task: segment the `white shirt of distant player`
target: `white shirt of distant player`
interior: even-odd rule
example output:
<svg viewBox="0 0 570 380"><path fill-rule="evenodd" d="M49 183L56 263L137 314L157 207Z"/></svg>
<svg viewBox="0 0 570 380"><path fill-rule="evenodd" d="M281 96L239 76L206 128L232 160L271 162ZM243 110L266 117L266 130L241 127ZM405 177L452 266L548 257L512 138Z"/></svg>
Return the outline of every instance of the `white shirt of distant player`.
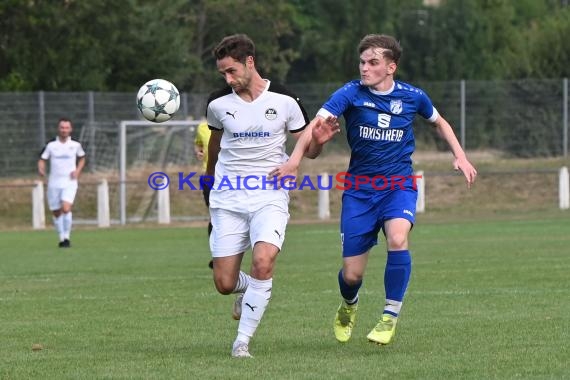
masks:
<svg viewBox="0 0 570 380"><path fill-rule="evenodd" d="M84 157L85 153L80 143L69 136L65 142L60 141L59 136L48 142L40 155L41 159L50 161L48 186L61 188L65 187L69 183L77 180L71 178L71 173L76 170L76 166L77 158Z"/></svg>
<svg viewBox="0 0 570 380"><path fill-rule="evenodd" d="M292 132L301 131L307 123L301 108L295 99L291 96L270 90L270 83L267 79L267 85L263 93L252 102L246 102L233 91L227 94L212 100L208 105L207 116L208 125L216 129L223 130L218 159L215 169L215 182L210 197L210 206L236 210L241 208L236 204L254 193L258 203L271 199L279 198L289 200L286 190L270 190L271 185L266 186L267 190L251 190L243 189L243 179L248 176L266 177L270 171L282 164L288 159L285 149L287 131ZM226 185L218 191L218 187L222 180L231 182L234 189L237 189L237 176L241 177L241 190L232 190ZM248 180L248 187L255 187L256 181ZM262 189L261 179L258 184Z"/></svg>

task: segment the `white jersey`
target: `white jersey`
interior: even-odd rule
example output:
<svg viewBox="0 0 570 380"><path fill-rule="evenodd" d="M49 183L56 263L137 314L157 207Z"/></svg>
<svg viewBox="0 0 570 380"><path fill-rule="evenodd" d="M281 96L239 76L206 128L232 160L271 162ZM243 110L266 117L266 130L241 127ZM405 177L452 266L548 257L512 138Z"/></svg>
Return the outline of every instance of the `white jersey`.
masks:
<svg viewBox="0 0 570 380"><path fill-rule="evenodd" d="M76 182L77 179L71 179L71 173L76 170L76 166L77 158L85 157L85 153L80 143L69 136L65 142L60 141L59 137L58 137L48 142L43 149L40 155L41 160L50 160L50 170L48 184L51 187L64 188L72 182Z"/></svg>
<svg viewBox="0 0 570 380"><path fill-rule="evenodd" d="M212 94L208 100L207 121L210 128L216 130L223 130L218 159L215 169L215 180L210 196L210 206L214 208L222 208L236 211L251 210L251 207L243 208L244 198L255 210L255 204L262 204L273 199L289 199L286 190L273 190L271 179L267 177L269 172L285 162L288 158L285 150L286 132L301 132L309 122L306 112L297 98L281 86L267 82L267 86L263 93L252 102L246 102L229 87ZM247 177L249 178L247 185L242 181Z"/></svg>

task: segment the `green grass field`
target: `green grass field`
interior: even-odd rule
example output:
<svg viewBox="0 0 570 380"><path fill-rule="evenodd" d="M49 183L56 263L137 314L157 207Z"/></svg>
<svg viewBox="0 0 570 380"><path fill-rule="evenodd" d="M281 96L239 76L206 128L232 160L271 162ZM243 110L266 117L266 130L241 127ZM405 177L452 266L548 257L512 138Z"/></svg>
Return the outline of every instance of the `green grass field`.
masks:
<svg viewBox="0 0 570 380"><path fill-rule="evenodd" d="M88 379L92 378L135 379L449 379L570 378L569 322L570 308L570 221L568 217L545 217L528 220L434 222L420 219L412 234L413 274L394 343L383 348L367 342L365 336L374 325L383 304L383 272L385 255L383 243L374 249L361 294L360 309L352 340L345 345L337 344L332 333L332 321L339 302L336 275L341 263L336 224L290 225L283 253L277 263L272 300L250 347L254 360L230 359L230 349L238 323L230 318L233 297L216 294L207 265L209 257L205 228L78 230L73 234L73 248L66 250L56 248L55 231L0 232L0 379ZM42 344L43 350L32 351L32 344Z"/></svg>

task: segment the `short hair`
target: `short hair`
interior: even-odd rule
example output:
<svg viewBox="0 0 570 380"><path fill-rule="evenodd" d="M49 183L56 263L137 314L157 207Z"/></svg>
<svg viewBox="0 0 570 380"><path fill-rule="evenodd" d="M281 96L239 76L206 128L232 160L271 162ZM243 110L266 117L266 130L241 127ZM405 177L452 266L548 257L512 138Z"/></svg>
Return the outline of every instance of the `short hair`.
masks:
<svg viewBox="0 0 570 380"><path fill-rule="evenodd" d="M236 34L224 37L219 44L213 49L213 54L217 61L229 56L230 57L244 64L248 56L252 56L255 60L255 46L252 40L246 34Z"/></svg>
<svg viewBox="0 0 570 380"><path fill-rule="evenodd" d="M58 121L57 125L60 126L58 125L62 122L69 122L72 127L73 127L73 123L72 122L69 118L63 117L61 117Z"/></svg>
<svg viewBox="0 0 570 380"><path fill-rule="evenodd" d="M397 64L402 54L402 49L398 41L393 37L388 35L378 34L369 34L364 37L360 42L358 48L359 55L361 54L366 50L370 48L380 48L384 49L383 54L384 58L392 61Z"/></svg>

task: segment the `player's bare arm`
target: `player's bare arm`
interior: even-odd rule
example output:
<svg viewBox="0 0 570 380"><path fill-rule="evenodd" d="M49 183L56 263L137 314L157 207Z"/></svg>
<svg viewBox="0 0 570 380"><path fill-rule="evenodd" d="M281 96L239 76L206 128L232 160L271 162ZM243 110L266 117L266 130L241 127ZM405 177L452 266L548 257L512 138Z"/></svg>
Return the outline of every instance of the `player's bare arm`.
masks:
<svg viewBox="0 0 570 380"><path fill-rule="evenodd" d="M73 179L78 179L85 165L86 160L85 157L80 157L78 160L76 170L75 170L70 173L70 177Z"/></svg>
<svg viewBox="0 0 570 380"><path fill-rule="evenodd" d="M322 152L323 145L333 137L336 133L340 132L340 125L336 117L330 116L325 119L320 116L316 116L301 133L292 134L297 140L295 147L288 161L270 172L268 176L276 176L279 181L284 177L296 177L298 168L303 157L314 159ZM318 129L316 136L314 129Z"/></svg>
<svg viewBox="0 0 570 380"><path fill-rule="evenodd" d="M312 130L312 143L321 148L324 144L332 139L336 134L340 133L340 124L336 116L329 116L325 119L320 118L319 122L315 124Z"/></svg>
<svg viewBox="0 0 570 380"><path fill-rule="evenodd" d="M208 160L206 174L210 176L214 176L215 172L215 167L218 159L218 155L220 151L220 147L223 131L219 130L212 130L210 139L208 145Z"/></svg>
<svg viewBox="0 0 570 380"><path fill-rule="evenodd" d="M45 177L45 161L43 159L39 159L41 160L38 160L38 173L41 177Z"/></svg>
<svg viewBox="0 0 570 380"><path fill-rule="evenodd" d="M196 144L194 147L195 154L197 159L200 161L202 161L204 158L204 150L203 146L199 145Z"/></svg>
<svg viewBox="0 0 570 380"><path fill-rule="evenodd" d="M434 123L434 125L438 133L448 144L455 158L453 164L455 170L460 170L464 175L466 179L468 189L473 184L477 175L477 171L474 167L468 160L465 153L455 135L449 123L440 115Z"/></svg>

